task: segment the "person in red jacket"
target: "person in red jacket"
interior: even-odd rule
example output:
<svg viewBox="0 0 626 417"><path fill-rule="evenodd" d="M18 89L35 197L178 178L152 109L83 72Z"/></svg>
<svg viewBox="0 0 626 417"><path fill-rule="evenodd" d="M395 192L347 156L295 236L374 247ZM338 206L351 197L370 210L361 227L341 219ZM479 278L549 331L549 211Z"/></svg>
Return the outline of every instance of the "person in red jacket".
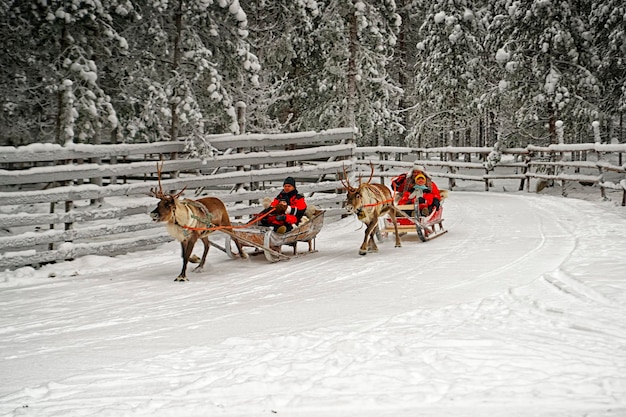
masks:
<svg viewBox="0 0 626 417"><path fill-rule="evenodd" d="M295 178L291 177L287 177L283 183L283 189L270 204L261 214L271 211L271 214L262 218L260 224L266 226L271 226L278 233L285 233L291 230L298 224L305 213L307 206L303 195L299 194L296 188Z"/></svg>
<svg viewBox="0 0 626 417"><path fill-rule="evenodd" d="M423 167L419 165L414 165L412 171L402 187L402 194L400 199L397 204L404 205L414 204L416 196L418 199L418 208L422 216L427 216L435 210L439 210L441 201L441 194L436 184L425 171Z"/></svg>

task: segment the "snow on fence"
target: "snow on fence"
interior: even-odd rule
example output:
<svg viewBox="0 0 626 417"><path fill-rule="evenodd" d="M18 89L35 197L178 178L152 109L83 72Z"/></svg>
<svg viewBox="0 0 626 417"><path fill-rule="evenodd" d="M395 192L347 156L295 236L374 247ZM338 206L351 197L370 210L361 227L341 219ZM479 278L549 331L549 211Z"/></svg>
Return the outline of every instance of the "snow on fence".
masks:
<svg viewBox="0 0 626 417"><path fill-rule="evenodd" d="M569 182L576 182L586 185L594 185L599 188L601 197L606 198L606 189L622 191L622 206L626 206L626 165L623 161L623 155L626 151L626 144L608 144L586 143L568 145L562 144L543 147L530 145L525 148L500 149L497 162L487 162L488 156L494 152L493 147L450 147L428 148L388 147L361 147L356 149L357 165L361 171L367 171L371 161L375 163L375 174L383 184L388 179L408 170L415 161L426 167L431 175L448 180L448 189L454 189L457 180L483 182L487 192L494 180L519 180L519 190L530 191L531 180L536 180L536 189L540 190L546 183L560 183L564 196Z"/></svg>
<svg viewBox="0 0 626 417"><path fill-rule="evenodd" d="M150 189L157 186L156 163L163 160L162 183L164 190L180 190L187 186L186 197L194 198L209 194L219 196L226 204L231 216L241 217L260 211L258 201L266 196L276 196L286 175L296 177L299 191L306 195L309 203L328 210L330 216L341 213L342 196L336 194L341 185L335 175L345 167L351 169L355 149L353 129L334 129L329 131L271 135L251 134L237 136L219 135L206 138L218 152L211 158L193 158L182 142L163 142L146 144L70 145L35 144L22 147L0 147L0 268L12 268L70 259L89 254L114 254L151 246L171 240L163 225L152 223L148 214L156 205L156 199L149 196Z"/></svg>

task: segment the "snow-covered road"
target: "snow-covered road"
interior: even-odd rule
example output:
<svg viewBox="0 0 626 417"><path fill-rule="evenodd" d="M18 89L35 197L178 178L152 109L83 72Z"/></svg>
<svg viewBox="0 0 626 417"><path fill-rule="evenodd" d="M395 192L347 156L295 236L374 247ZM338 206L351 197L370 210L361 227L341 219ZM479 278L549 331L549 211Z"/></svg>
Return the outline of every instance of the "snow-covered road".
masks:
<svg viewBox="0 0 626 417"><path fill-rule="evenodd" d="M173 242L154 250L111 258L89 257L36 270L25 269L0 273L0 414L11 416L258 416L275 414L293 416L626 416L626 209L608 204L525 194L455 192L445 204L444 224L450 233L423 244L413 234L403 237L403 248L394 248L391 240L380 245L379 253L358 256L363 230L354 217L325 225L317 240L318 253L271 265L261 255L245 261L231 259L212 248L204 274L189 274L190 283L173 283L180 269L179 246Z"/></svg>

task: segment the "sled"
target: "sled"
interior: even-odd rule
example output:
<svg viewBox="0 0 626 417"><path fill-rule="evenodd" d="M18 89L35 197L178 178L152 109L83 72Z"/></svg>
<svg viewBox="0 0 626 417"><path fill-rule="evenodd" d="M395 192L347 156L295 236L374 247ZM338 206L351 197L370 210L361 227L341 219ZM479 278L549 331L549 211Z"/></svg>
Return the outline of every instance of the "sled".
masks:
<svg viewBox="0 0 626 417"><path fill-rule="evenodd" d="M396 207L396 215L399 234L416 232L421 241L424 242L434 239L448 232L443 226L443 219L442 215L443 209L443 205L429 215L425 216L420 215L416 205L400 205ZM391 219L387 216L381 219L382 225L378 225L383 234L394 233L394 226Z"/></svg>
<svg viewBox="0 0 626 417"><path fill-rule="evenodd" d="M272 227L256 225L241 228L236 226L231 230L221 230L227 234L224 248L219 248L225 251L229 257L233 258L236 256L231 250L231 239L237 239L243 247L252 247L256 249L253 255L263 253L269 262L277 262L283 260L288 260L294 257L317 252L315 248L315 239L323 225L325 210L315 210L311 218L303 221L291 231L281 234L274 232ZM300 241L308 243L308 251L297 253L297 245ZM282 246L291 246L293 249L293 254L289 255L281 252Z"/></svg>

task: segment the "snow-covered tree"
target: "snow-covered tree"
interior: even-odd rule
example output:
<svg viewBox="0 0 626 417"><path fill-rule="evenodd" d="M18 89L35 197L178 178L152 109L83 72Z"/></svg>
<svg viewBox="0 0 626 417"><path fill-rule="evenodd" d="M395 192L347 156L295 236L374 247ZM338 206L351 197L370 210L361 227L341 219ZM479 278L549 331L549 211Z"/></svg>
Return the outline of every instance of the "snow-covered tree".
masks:
<svg viewBox="0 0 626 417"><path fill-rule="evenodd" d="M392 58L397 31L401 22L392 0L378 1L335 0L323 3L311 0L291 2L262 2L267 9L261 10L265 15L275 7L291 11L291 16L277 20L293 23L293 31L278 34L273 37L278 48L272 50L272 45L266 45L270 51L274 50L282 60L282 64L266 52L263 56L270 60L270 67L279 69L268 77L272 77L272 84L277 87L272 93L270 112L282 121L289 121L289 130L317 130L335 127L356 126L363 135L362 143L375 143L387 132L401 129L394 112L401 91L388 73L388 67Z"/></svg>
<svg viewBox="0 0 626 417"><path fill-rule="evenodd" d="M3 139L17 144L35 141L49 141L53 138L60 143L71 141L88 142L98 138L101 130L116 128L118 120L109 95L102 87L100 66L111 54L122 53L127 50L127 42L112 26L114 18L128 19L133 17L133 6L128 0L103 0L90 2L80 1L51 0L30 2L15 1L3 2L1 12L3 38L8 47L0 59L0 65L3 69L1 86L3 107L1 122Z"/></svg>
<svg viewBox="0 0 626 417"><path fill-rule="evenodd" d="M144 141L184 139L197 154L211 147L203 141L207 133L239 131L234 103L241 102L247 110L247 131L302 131L354 125L361 133L360 144L394 144L425 145L465 143L478 136L478 143L510 145L556 141L555 121L560 118L568 125L565 135L590 134L591 120L599 120L603 135L622 123L626 101L626 32L623 27L625 6L617 0L574 1L534 0L125 0L7 0L0 3L0 31L6 48L0 56L0 144L59 141L96 142L107 133L118 139Z"/></svg>
<svg viewBox="0 0 626 417"><path fill-rule="evenodd" d="M546 142L555 143L557 138L555 125L557 118L570 117L590 118L597 112L596 103L600 90L594 68L597 56L593 40L593 32L586 21L591 9L589 3L546 0L498 0L493 5L493 18L489 31L489 36L494 45L498 45L497 50L492 50L495 59L502 67L500 87L500 93L508 98L507 104L515 106L515 120L522 125L540 124Z"/></svg>
<svg viewBox="0 0 626 417"><path fill-rule="evenodd" d="M413 102L411 116L412 121L411 132L407 139L410 144L421 146L429 144L422 141L420 135L427 129L443 132L457 132L467 129L470 120L477 116L474 102L483 90L483 43L484 29L481 17L483 12L479 3L466 0L436 0L416 2L413 6L414 10L419 8L422 17L416 45L416 59L411 86L404 101Z"/></svg>
<svg viewBox="0 0 626 417"><path fill-rule="evenodd" d="M248 89L245 99L247 106L247 130L257 132L279 132L296 130L294 121L300 119L300 113L304 110L297 105L299 90L308 86L307 71L300 57L317 46L310 35L321 13L316 1L271 0L240 0L248 16L250 35L249 39L255 54L261 64L258 88Z"/></svg>
<svg viewBox="0 0 626 417"><path fill-rule="evenodd" d="M257 83L258 61L246 40L248 35L247 16L237 0L178 0L170 2L156 0L150 1L141 8L143 24L136 27L131 46L135 53L127 67L126 89L121 92L122 100L132 104L132 109L123 115L124 126L130 137L145 140L174 140L186 138L193 151L202 152L203 137L206 133L231 131L238 134L239 128L236 117L235 103L241 99L246 88L254 87Z"/></svg>
<svg viewBox="0 0 626 417"><path fill-rule="evenodd" d="M617 125L624 125L623 117L626 112L626 31L625 27L626 13L626 6L622 0L604 0L593 4L593 8L590 17L590 27L597 28L594 38L598 53L601 58L598 63L598 77L603 93L599 104L604 116L610 120L612 116L618 119Z"/></svg>

